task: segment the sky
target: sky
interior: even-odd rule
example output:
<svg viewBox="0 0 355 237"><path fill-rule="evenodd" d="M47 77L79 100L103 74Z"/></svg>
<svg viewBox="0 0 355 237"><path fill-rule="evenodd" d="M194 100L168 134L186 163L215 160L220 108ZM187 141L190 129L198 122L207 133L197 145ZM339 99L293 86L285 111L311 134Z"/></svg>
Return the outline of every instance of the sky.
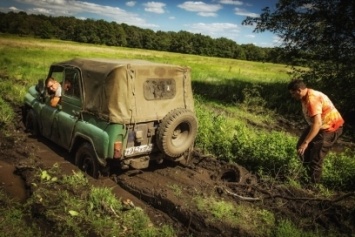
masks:
<svg viewBox="0 0 355 237"><path fill-rule="evenodd" d="M110 22L124 23L129 25L133 25L145 29L150 29L154 31L185 31L209 36L213 38L218 38L222 37L230 39L239 44L253 44L260 47L274 47L280 45L280 41L278 37L269 32L261 33L253 33L254 26L243 26L242 22L247 16L258 17L264 7L270 7L271 10L275 9L276 0L209 0L189 1L167 0L157 0L153 1L145 0L0 0L0 12L7 12L11 11L16 12L23 11L29 14L42 14L52 16L73 16L80 19L101 19Z"/></svg>

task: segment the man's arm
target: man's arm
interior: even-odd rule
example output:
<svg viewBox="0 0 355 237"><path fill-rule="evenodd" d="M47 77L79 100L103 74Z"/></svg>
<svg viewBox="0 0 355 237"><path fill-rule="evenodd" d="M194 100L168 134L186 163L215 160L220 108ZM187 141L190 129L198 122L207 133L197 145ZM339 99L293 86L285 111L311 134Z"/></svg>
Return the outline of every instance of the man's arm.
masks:
<svg viewBox="0 0 355 237"><path fill-rule="evenodd" d="M309 132L301 145L299 146L297 151L299 155L303 155L305 151L309 144L319 132L322 125L321 114L318 114L312 117L312 124Z"/></svg>
<svg viewBox="0 0 355 237"><path fill-rule="evenodd" d="M52 107L56 107L60 100L60 97L56 96L52 96L54 97L51 97L50 102L50 106Z"/></svg>

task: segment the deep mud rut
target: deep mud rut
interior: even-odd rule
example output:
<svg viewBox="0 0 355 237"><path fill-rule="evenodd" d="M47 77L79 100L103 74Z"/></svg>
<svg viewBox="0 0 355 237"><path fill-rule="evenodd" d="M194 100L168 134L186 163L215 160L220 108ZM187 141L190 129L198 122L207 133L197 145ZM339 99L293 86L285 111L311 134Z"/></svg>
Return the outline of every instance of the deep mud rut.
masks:
<svg viewBox="0 0 355 237"><path fill-rule="evenodd" d="M251 205L274 212L278 218L287 218L306 230L317 228L326 229L333 228L342 236L355 236L355 207L354 193L346 194L340 193L330 198L320 197L309 191L260 181L241 166L231 164L201 155L196 150L192 164L188 166L177 165L166 161L160 165L153 165L147 170L129 170L124 172L120 171L98 179L88 178L92 184L111 187L116 196L124 200L130 199L135 205L144 209L156 226L168 224L174 227L178 236L255 236L255 233L228 223L211 218L211 214L196 206L196 198L213 196L222 200L233 202L239 205ZM54 144L42 138L35 138L24 132L22 124L19 120L7 136L0 134L0 186L17 200L21 202L28 198L30 185L26 185L26 181L30 180L29 173L25 171L32 166L51 168L56 162L64 172L69 174L78 169L72 164L72 157Z"/></svg>

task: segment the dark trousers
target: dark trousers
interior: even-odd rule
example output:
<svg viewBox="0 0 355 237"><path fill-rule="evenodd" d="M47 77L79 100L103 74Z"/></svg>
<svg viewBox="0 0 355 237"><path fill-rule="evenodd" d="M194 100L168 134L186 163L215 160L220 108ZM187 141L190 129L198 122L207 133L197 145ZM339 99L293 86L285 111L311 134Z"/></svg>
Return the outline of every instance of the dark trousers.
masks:
<svg viewBox="0 0 355 237"><path fill-rule="evenodd" d="M340 127L335 132L329 132L322 130L318 133L314 139L309 143L307 148L304 153L303 157L299 157L303 163L304 167L306 168L311 182L315 183L319 183L321 178L322 172L323 161L330 149L334 144L342 133L344 128ZM308 126L303 132L299 139L297 144L297 148L302 144L310 129Z"/></svg>

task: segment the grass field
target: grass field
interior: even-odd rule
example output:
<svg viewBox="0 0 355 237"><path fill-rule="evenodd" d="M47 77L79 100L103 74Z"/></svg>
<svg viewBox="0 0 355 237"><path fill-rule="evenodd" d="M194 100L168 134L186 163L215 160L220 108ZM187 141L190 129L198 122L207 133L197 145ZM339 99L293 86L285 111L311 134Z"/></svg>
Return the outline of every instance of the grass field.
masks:
<svg viewBox="0 0 355 237"><path fill-rule="evenodd" d="M192 69L192 83L195 99L195 110L199 123L199 128L195 146L202 152L223 159L239 163L257 174L261 179L266 178L281 181L288 185L300 186L300 179L303 175L303 171L297 158L295 150L296 136L287 130L280 128L278 121L280 114L299 116L299 104L292 101L286 89L287 83L290 79L291 69L283 65L218 58L125 48L83 44L56 40L45 40L4 35L0 35L0 129L6 131L7 126L13 122L15 116L13 108L21 106L25 94L28 88L40 79L45 79L50 65L54 62L68 60L75 57L106 58L132 58L172 64L187 65ZM323 181L325 192L329 188L346 189L353 188L355 177L355 155L350 150L343 153L330 154L325 164ZM151 228L147 220L139 221L138 225L144 223L143 236L170 236L174 234L168 225L162 230ZM211 205L211 200L204 198L197 201L202 209L210 208L219 215L220 208L223 212L221 216L228 214L228 206L223 202L219 202L215 205ZM20 226L27 226L16 221L24 219L17 214L23 207L10 203L7 205L15 208L8 211L8 222L0 222L7 226L15 225ZM72 218L67 219L67 225L72 233L80 234L73 219L79 214L72 211ZM132 219L145 218L140 212L133 212L126 218L129 223ZM36 229L23 229L29 236L38 234ZM93 197L101 197L102 190L93 190ZM262 212L262 218L266 217L272 222L273 218L267 212ZM112 222L95 223L105 229ZM301 236L291 225L289 233L297 233L293 236ZM51 186L46 172L45 180L39 180ZM115 206L114 200L107 199L106 202ZM58 175L50 173L50 181ZM286 223L279 226L287 227L291 223ZM86 185L81 176L72 178L78 178ZM76 205L82 204L78 201L73 200ZM89 212L93 216L98 214ZM52 190L49 188L42 191ZM39 177L43 176L43 171ZM138 228L136 233L140 233Z"/></svg>
<svg viewBox="0 0 355 237"><path fill-rule="evenodd" d="M45 79L51 63L70 59L76 57L105 58L128 58L141 59L159 62L189 66L192 70L192 80L195 99L196 112L199 122L199 131L195 146L206 153L210 153L220 158L240 163L253 171L263 175L280 175L296 181L301 174L294 147L297 138L292 134L277 128L277 120L280 115L299 115L299 104L292 101L286 89L287 83L290 79L291 69L284 65L236 60L219 58L126 48L84 44L57 40L45 40L4 35L0 35L0 91L2 95L0 99L0 123L3 127L13 119L13 112L10 105L21 105L25 93L29 86L37 83L38 79ZM325 173L325 180L332 185L344 184L344 179L339 177L339 172L334 173L332 169L334 165L330 163ZM345 180L351 179L353 175L347 174Z"/></svg>

